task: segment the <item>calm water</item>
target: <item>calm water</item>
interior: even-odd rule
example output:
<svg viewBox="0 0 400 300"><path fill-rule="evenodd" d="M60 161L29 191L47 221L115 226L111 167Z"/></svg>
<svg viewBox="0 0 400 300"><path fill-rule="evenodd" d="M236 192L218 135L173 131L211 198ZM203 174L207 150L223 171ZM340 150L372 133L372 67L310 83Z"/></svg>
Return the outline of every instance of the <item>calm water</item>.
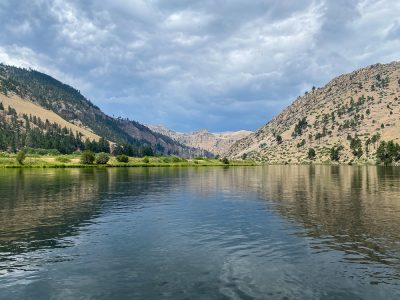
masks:
<svg viewBox="0 0 400 300"><path fill-rule="evenodd" d="M305 166L268 166L264 167L153 169L0 170L0 299L400 299L400 168Z"/></svg>

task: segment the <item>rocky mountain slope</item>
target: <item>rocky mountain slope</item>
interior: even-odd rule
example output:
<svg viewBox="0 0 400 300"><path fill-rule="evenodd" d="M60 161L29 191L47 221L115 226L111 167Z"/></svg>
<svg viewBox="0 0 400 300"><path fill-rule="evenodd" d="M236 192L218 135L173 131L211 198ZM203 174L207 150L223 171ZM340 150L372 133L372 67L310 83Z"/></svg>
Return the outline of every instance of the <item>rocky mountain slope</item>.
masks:
<svg viewBox="0 0 400 300"><path fill-rule="evenodd" d="M150 146L155 151L161 154L171 154L183 156L197 156L201 151L183 145L167 136L152 131L147 127L137 122L131 120L111 117L105 114L96 106L89 101L77 90L45 74L35 71L0 64L0 102L4 102L4 106L13 108L20 117L24 114L35 116L67 128L74 133L79 132L85 139L98 140L100 136L115 144L126 144L135 147Z"/></svg>
<svg viewBox="0 0 400 300"><path fill-rule="evenodd" d="M372 161L376 159L375 153L379 142L393 140L398 143L400 139L400 62L395 62L388 64L376 64L335 78L322 88L315 88L296 100L264 126L249 136L236 142L226 153L227 157L234 158L246 157L273 163L299 163L309 161L308 154L310 147L315 151L315 157L311 159L321 162L328 161L335 157L341 162L364 161Z"/></svg>
<svg viewBox="0 0 400 300"><path fill-rule="evenodd" d="M206 150L207 151L216 155L222 156L235 142L247 136L253 132L244 130L233 132L211 133L206 129L202 129L191 133L182 133L176 132L161 125L147 125L151 130L162 134L167 136L187 146Z"/></svg>

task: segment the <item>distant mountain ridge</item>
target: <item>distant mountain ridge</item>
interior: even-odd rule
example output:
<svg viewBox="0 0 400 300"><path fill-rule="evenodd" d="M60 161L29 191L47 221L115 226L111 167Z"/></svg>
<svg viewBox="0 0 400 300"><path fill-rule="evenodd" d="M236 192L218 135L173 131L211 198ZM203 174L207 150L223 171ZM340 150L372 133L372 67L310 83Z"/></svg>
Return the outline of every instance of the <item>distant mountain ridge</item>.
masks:
<svg viewBox="0 0 400 300"><path fill-rule="evenodd" d="M183 133L174 131L162 125L147 125L151 130L167 136L183 144L194 148L203 149L215 155L223 156L226 151L230 148L232 144L241 139L247 136L253 132L244 130L231 132L211 133L206 129L200 129L194 132L188 133Z"/></svg>
<svg viewBox="0 0 400 300"><path fill-rule="evenodd" d="M79 131L85 138L96 139L102 137L115 144L130 144L136 147L147 146L152 147L154 151L160 154L169 154L183 156L187 157L199 155L203 152L183 145L167 136L154 132L147 127L135 121L119 118L114 118L105 114L101 110L82 95L79 91L68 85L64 84L50 76L31 69L26 69L0 64L0 102L3 100L9 106L16 109L16 113L21 117L23 113L27 114L29 112L24 108L31 103L42 109L34 109L30 114L40 113L36 117L49 118L55 122L59 122L59 118L51 114L53 113L63 119L62 126L73 128L73 132ZM46 110L46 116L41 116L44 112Z"/></svg>
<svg viewBox="0 0 400 300"><path fill-rule="evenodd" d="M380 140L400 142L400 62L393 62L388 64L375 64L335 78L322 88L314 88L303 96L298 98L278 115L254 133L236 142L226 153L227 157L234 158L245 157L272 163L300 163L309 161L308 152L311 148L315 150L316 154L312 160L323 162L331 159L332 150L339 149L338 161L342 162L363 161L376 161L375 153Z"/></svg>

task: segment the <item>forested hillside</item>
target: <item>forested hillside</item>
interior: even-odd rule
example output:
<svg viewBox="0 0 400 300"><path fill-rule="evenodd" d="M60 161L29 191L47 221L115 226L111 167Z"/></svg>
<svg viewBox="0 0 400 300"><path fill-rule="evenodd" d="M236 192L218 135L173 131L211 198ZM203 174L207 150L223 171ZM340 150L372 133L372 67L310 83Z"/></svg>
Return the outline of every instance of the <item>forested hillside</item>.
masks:
<svg viewBox="0 0 400 300"><path fill-rule="evenodd" d="M104 140L109 141L113 151L134 156L146 155L156 153L169 155L192 156L199 154L199 150L182 145L168 137L153 131L137 122L131 120L111 117L105 114L96 106L88 100L77 90L45 74L36 71L0 64L0 102L7 102L8 106L2 110L0 133L3 139L3 143L0 147L14 150L22 146L43 147L54 147L63 152L81 149L85 143L99 143L98 138L80 135L70 128L64 128L58 124L52 124L43 116L32 113L21 113L13 107L21 99L34 103L47 110L55 113L64 120L82 129L93 133ZM33 134L38 135L40 130L40 137L32 144L29 137ZM34 117L41 122L34 122ZM53 139L53 141L44 141L48 139Z"/></svg>

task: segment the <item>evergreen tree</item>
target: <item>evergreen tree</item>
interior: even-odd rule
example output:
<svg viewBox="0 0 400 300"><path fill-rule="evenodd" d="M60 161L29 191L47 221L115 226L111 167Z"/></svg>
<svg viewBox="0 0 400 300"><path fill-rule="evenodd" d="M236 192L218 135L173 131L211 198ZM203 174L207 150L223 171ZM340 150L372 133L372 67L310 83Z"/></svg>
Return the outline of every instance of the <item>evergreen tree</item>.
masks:
<svg viewBox="0 0 400 300"><path fill-rule="evenodd" d="M314 148L309 148L308 153L308 159L312 160L315 159L316 155L316 152Z"/></svg>

